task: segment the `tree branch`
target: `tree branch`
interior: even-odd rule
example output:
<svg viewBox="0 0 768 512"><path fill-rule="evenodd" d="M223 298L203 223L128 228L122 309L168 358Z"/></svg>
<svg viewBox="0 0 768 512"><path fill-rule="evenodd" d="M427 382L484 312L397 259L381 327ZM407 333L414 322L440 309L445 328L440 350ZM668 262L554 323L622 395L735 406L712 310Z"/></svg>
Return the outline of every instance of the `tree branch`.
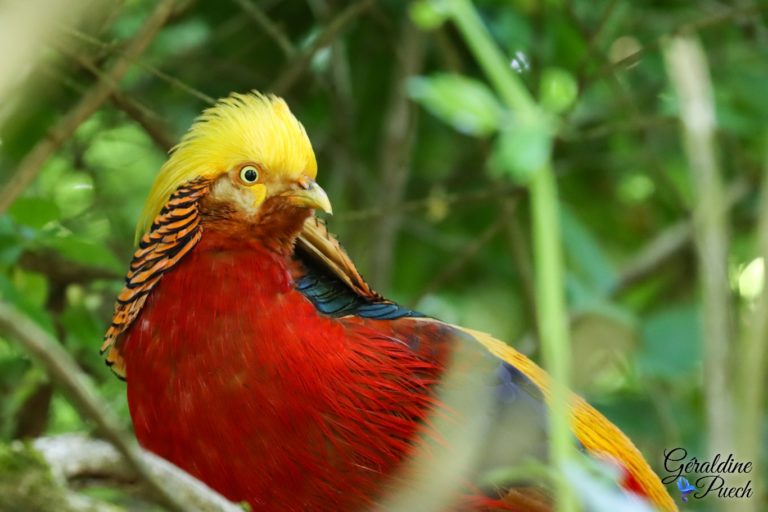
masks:
<svg viewBox="0 0 768 512"><path fill-rule="evenodd" d="M233 0L249 17L253 19L266 34L274 40L274 41L283 52L286 58L290 59L294 57L296 51L290 40L278 25L274 22L256 5L250 0Z"/></svg>
<svg viewBox="0 0 768 512"><path fill-rule="evenodd" d="M162 0L150 15L144 25L128 44L125 51L116 61L106 75L106 79L101 79L83 95L82 99L51 129L45 138L41 139L19 164L14 174L0 193L0 213L5 212L19 194L31 183L47 160L76 130L84 122L109 98L116 85L137 57L143 53L173 11L174 0Z"/></svg>
<svg viewBox="0 0 768 512"><path fill-rule="evenodd" d="M127 463L157 496L162 503L175 512L181 512L194 509L173 495L172 491L145 466L142 453L135 442L123 431L118 420L101 400L89 381L69 353L34 322L20 313L7 303L0 301L0 331L18 342L31 358L37 361L45 370L51 381L65 393L76 408L83 416L90 419L98 426L99 430L115 447L123 456Z"/></svg>
<svg viewBox="0 0 768 512"><path fill-rule="evenodd" d="M117 109L123 112L140 126L151 139L158 148L167 153L176 143L175 137L169 132L162 120L155 115L148 114L147 110L144 106L122 91L114 91L111 97L111 101Z"/></svg>
<svg viewBox="0 0 768 512"><path fill-rule="evenodd" d="M678 254L690 244L693 238L693 225L691 220L686 219L679 221L663 230L651 240L627 263L623 267L619 274L615 285L610 291L610 295L617 295L656 272L662 265ZM751 189L750 183L744 177L735 180L726 190L726 208L730 210L743 199L747 196Z"/></svg>
<svg viewBox="0 0 768 512"><path fill-rule="evenodd" d="M120 279L122 276L113 271L103 268L88 266L64 259L57 253L53 251L40 252L27 250L22 254L18 263L24 269L43 274L50 280L65 286L74 283L84 283L96 280L111 279Z"/></svg>
<svg viewBox="0 0 768 512"><path fill-rule="evenodd" d="M113 89L110 96L110 100L117 109L123 112L136 122L154 142L157 147L167 153L175 144L175 138L169 132L160 116L148 107L136 100L127 93L121 90L118 83L113 83ZM59 46L59 51L74 60L98 79L111 80L104 71L99 68L90 58L76 53L63 46Z"/></svg>
<svg viewBox="0 0 768 512"><path fill-rule="evenodd" d="M165 72L153 65L138 58L134 58L132 63L159 79L180 90L208 105L214 105L216 100L212 97L180 79ZM65 31L70 35L78 40L101 49L108 53L116 53L123 57L127 56L127 50L121 50L120 47L112 43L108 43L90 35L73 28L66 28ZM191 3L191 0L186 3Z"/></svg>
<svg viewBox="0 0 768 512"><path fill-rule="evenodd" d="M361 0L348 7L332 20L316 38L309 47L300 54L279 76L272 85L269 90L276 94L284 94L299 78L309 65L312 59L317 52L328 44L353 20L373 5L373 0Z"/></svg>
<svg viewBox="0 0 768 512"><path fill-rule="evenodd" d="M0 443L0 511L33 511L42 512L46 511L67 512L125 512L124 508L86 496L69 488L56 478L50 467L37 450L29 444L18 441L14 441L7 445Z"/></svg>
<svg viewBox="0 0 768 512"><path fill-rule="evenodd" d="M664 52L667 70L678 99L684 144L695 195L693 218L693 232L696 245L702 296L702 321L704 345L704 360L706 408L709 431L708 448L710 453L732 453L732 401L729 389L729 346L731 331L731 302L727 263L728 254L727 203L715 153L715 122L714 99L706 57L699 43L691 37L677 37L672 40Z"/></svg>
<svg viewBox="0 0 768 512"><path fill-rule="evenodd" d="M36 439L32 444L50 466L54 476L63 482L75 480L90 479L132 483L138 478L134 468L114 446L104 441L92 439L78 434L63 435ZM167 461L149 452L141 450L140 455L147 470L155 479L162 482L166 489L192 510L203 512L244 512L241 507L227 500L206 485Z"/></svg>

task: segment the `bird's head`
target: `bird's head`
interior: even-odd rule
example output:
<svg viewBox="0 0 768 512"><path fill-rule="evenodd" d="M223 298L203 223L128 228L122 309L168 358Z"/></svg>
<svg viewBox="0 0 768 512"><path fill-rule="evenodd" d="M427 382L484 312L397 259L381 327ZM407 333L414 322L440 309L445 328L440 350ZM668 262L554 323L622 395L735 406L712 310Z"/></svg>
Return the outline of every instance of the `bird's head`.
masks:
<svg viewBox="0 0 768 512"><path fill-rule="evenodd" d="M202 205L204 216L233 219L253 227L291 217L293 229L316 209L331 213L331 205L325 191L316 184L317 164L311 144L303 127L290 111L284 99L253 92L245 94L233 94L204 111L173 151L156 178L137 227L137 237L141 237L149 228L171 194L186 183L198 179L211 180L210 189Z"/></svg>

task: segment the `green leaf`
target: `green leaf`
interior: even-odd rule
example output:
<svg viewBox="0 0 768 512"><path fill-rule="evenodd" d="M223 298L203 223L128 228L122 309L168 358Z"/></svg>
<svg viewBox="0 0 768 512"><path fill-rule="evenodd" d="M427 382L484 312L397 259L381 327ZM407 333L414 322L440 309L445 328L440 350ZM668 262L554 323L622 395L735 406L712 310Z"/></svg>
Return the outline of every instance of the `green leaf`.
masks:
<svg viewBox="0 0 768 512"><path fill-rule="evenodd" d="M94 243L76 236L66 236L49 238L43 242L46 246L59 252L61 256L68 260L90 266L112 270L119 272L121 271L121 265L109 249L102 245Z"/></svg>
<svg viewBox="0 0 768 512"><path fill-rule="evenodd" d="M504 110L490 89L483 83L474 79L458 75L441 73L426 77L415 77L410 79L407 84L408 92L411 98L418 102L433 114L455 128L459 132L475 136L487 136L498 130Z"/></svg>
<svg viewBox="0 0 768 512"><path fill-rule="evenodd" d="M34 303L17 290L11 281L7 279L4 275L0 274L0 297L34 320L38 325L49 333L55 336L55 331L50 317L46 310L41 306Z"/></svg>
<svg viewBox="0 0 768 512"><path fill-rule="evenodd" d="M85 426L83 420L77 411L68 400L56 393L53 397L50 412L50 423L48 427L48 432L52 434L68 433L75 431L82 430Z"/></svg>
<svg viewBox="0 0 768 512"><path fill-rule="evenodd" d="M75 346L82 349L92 349L95 341L101 339L104 327L103 320L98 319L89 311L83 307L75 306L69 306L61 315L59 319L67 334L67 341L71 343Z"/></svg>
<svg viewBox="0 0 768 512"><path fill-rule="evenodd" d="M94 194L94 186L92 178L84 173L76 172L74 173L69 173L61 177L53 193L56 204L61 211L63 219L75 216L89 209L93 202Z"/></svg>
<svg viewBox="0 0 768 512"><path fill-rule="evenodd" d="M563 239L566 255L573 271L585 279L590 288L605 296L615 284L617 277L615 268L604 252L599 242L585 224L565 205L561 205L561 216Z"/></svg>
<svg viewBox="0 0 768 512"><path fill-rule="evenodd" d="M10 208L8 213L14 221L19 224L37 229L40 229L48 223L58 219L60 214L59 209L52 200L36 197L23 197L16 200Z"/></svg>
<svg viewBox="0 0 768 512"><path fill-rule="evenodd" d="M409 8L409 14L414 24L424 30L432 30L442 25L447 18L449 13L442 3L428 0L421 0L412 3Z"/></svg>
<svg viewBox="0 0 768 512"><path fill-rule="evenodd" d="M90 168L99 169L99 173L95 176L99 193L99 203L111 205L106 211L117 229L133 229L142 207L145 197L155 175L165 160L165 156L153 146L151 141L141 129L133 125L122 125L113 129L102 127L88 143L83 159Z"/></svg>
<svg viewBox="0 0 768 512"><path fill-rule="evenodd" d="M36 272L30 272L17 268L13 274L13 283L16 290L23 295L29 303L41 308L45 306L48 295L48 281L44 275Z"/></svg>
<svg viewBox="0 0 768 512"><path fill-rule="evenodd" d="M0 215L0 266L7 266L15 264L22 253L24 248L21 239L13 222L8 215Z"/></svg>
<svg viewBox="0 0 768 512"><path fill-rule="evenodd" d="M700 340L699 315L697 306L692 304L674 306L649 316L642 324L642 346L639 356L639 366L645 374L668 379L679 378L679 376L689 374L697 368L701 359L698 340Z"/></svg>
<svg viewBox="0 0 768 512"><path fill-rule="evenodd" d="M524 125L517 124L508 129L501 131L494 144L489 161L489 169L493 174L507 176L517 183L524 185L528 184L533 175L547 163L551 150L551 137L545 123L528 123Z"/></svg>
<svg viewBox="0 0 768 512"><path fill-rule="evenodd" d="M540 84L540 102L542 107L551 112L556 113L562 113L571 107L577 98L578 94L578 85L574 77L566 70L559 68L547 68L542 73Z"/></svg>
<svg viewBox="0 0 768 512"><path fill-rule="evenodd" d="M196 17L188 17L178 23L170 24L157 34L153 46L156 50L158 54L165 56L178 55L184 55L198 47L205 44L210 34L211 27L200 18Z"/></svg>
<svg viewBox="0 0 768 512"><path fill-rule="evenodd" d="M23 252L24 248L20 243L17 237L14 236L0 235L0 266L9 266L16 263Z"/></svg>
<svg viewBox="0 0 768 512"><path fill-rule="evenodd" d="M595 512L613 512L619 510L626 512L653 512L653 508L644 500L630 493L622 492L619 483L623 477L613 461L609 462L598 459L591 459L585 454L579 454L579 456L570 461L564 471L572 485L575 492L585 509Z"/></svg>

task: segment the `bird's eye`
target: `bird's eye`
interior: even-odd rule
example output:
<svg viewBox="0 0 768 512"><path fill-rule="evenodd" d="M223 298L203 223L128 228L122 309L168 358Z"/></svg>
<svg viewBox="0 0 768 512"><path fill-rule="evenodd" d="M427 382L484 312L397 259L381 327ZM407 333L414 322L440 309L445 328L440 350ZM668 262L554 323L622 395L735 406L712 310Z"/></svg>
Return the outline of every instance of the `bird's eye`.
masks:
<svg viewBox="0 0 768 512"><path fill-rule="evenodd" d="M256 166L250 165L245 165L240 171L240 178L243 183L247 185L253 184L257 182L259 178L259 171Z"/></svg>

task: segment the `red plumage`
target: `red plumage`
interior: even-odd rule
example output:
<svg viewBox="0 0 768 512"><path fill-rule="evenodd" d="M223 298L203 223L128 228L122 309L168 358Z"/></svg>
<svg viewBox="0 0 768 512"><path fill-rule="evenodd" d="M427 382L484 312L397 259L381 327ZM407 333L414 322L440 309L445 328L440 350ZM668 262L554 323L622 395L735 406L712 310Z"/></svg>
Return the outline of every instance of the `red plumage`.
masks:
<svg viewBox="0 0 768 512"><path fill-rule="evenodd" d="M138 440L147 448L182 467L233 500L247 500L257 510L304 510L311 502L313 510L340 510L368 503L380 492L384 479L410 451L412 438L432 407L430 388L441 372L439 360L422 358L381 322L350 318L341 321L320 316L312 304L294 288L287 260L254 244L208 233L191 253L160 281L124 339L122 352L129 374L128 399Z"/></svg>

